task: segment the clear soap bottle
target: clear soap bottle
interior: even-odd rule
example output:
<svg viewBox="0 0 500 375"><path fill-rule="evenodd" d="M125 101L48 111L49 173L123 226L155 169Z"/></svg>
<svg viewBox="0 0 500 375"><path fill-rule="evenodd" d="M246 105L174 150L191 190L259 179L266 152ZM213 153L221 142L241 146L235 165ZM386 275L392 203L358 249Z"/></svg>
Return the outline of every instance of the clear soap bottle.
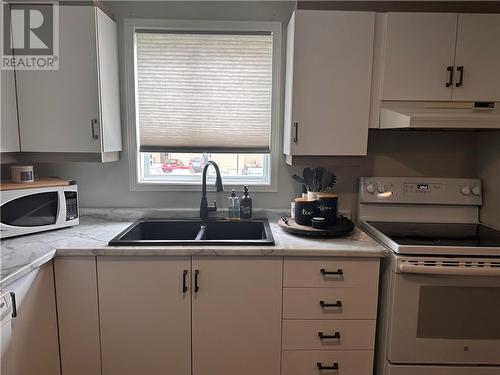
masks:
<svg viewBox="0 0 500 375"><path fill-rule="evenodd" d="M239 199L236 195L236 193L234 189L233 189L229 198L228 199L228 218L233 219L239 219L240 217L240 204Z"/></svg>

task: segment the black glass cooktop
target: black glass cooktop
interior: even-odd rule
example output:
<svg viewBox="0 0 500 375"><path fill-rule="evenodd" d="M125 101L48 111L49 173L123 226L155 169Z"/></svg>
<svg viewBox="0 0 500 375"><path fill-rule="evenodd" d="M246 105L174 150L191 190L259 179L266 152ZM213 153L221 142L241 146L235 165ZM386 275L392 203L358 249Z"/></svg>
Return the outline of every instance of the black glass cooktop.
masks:
<svg viewBox="0 0 500 375"><path fill-rule="evenodd" d="M480 224L444 223L421 223L399 222L376 222L370 221L369 224L382 233L400 245L433 246L481 247L500 247L500 231Z"/></svg>

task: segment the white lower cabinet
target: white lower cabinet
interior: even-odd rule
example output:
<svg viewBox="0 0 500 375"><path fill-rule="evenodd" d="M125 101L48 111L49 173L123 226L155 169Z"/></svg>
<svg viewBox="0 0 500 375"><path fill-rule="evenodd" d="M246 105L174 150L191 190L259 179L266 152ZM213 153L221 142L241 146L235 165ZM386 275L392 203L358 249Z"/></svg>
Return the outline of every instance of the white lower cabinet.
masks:
<svg viewBox="0 0 500 375"><path fill-rule="evenodd" d="M191 313L190 288L183 288L183 277L186 272L186 285L190 266L190 257L98 257L97 268L101 330L102 375L191 375Z"/></svg>
<svg viewBox="0 0 500 375"><path fill-rule="evenodd" d="M333 258L314 258L284 257L282 367L281 375L337 374L348 375L372 375L377 311L379 259Z"/></svg>
<svg viewBox="0 0 500 375"><path fill-rule="evenodd" d="M371 375L373 367L379 259L270 257L242 256L113 256L83 257L60 257L55 260L55 280L61 349L62 375L301 375L335 373L346 375ZM35 374L54 374L49 371Z"/></svg>
<svg viewBox="0 0 500 375"><path fill-rule="evenodd" d="M373 344L375 340L375 336L376 320L365 320L283 320L283 350L309 350L362 349L373 350Z"/></svg>
<svg viewBox="0 0 500 375"><path fill-rule="evenodd" d="M46 264L22 277L1 291L1 306L2 318L0 335L1 339L1 375L55 375L60 374L59 349L57 330L57 322L53 267L52 262Z"/></svg>
<svg viewBox="0 0 500 375"><path fill-rule="evenodd" d="M57 257L54 261L54 269L57 305L62 375L101 375L101 362L98 299L96 268L96 256L91 256L77 257Z"/></svg>
<svg viewBox="0 0 500 375"><path fill-rule="evenodd" d="M283 369L282 374L291 375L306 375L329 374L356 375L372 375L373 367L373 358L374 354L373 350L351 350L311 351L308 350L304 351L284 351L283 356Z"/></svg>
<svg viewBox="0 0 500 375"><path fill-rule="evenodd" d="M193 295L192 325L193 375L276 375L280 374L282 262L282 258L236 257L194 257L192 265L194 276L198 270L198 278Z"/></svg>
<svg viewBox="0 0 500 375"><path fill-rule="evenodd" d="M282 263L282 258L208 257L153 257L98 257L97 262L102 362L102 375L146 374L151 375L280 375Z"/></svg>

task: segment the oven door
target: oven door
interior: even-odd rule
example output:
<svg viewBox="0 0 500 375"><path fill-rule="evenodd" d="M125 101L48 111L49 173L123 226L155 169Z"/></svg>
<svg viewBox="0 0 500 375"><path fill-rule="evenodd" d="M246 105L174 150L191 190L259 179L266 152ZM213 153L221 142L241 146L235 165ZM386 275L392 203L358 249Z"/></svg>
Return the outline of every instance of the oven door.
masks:
<svg viewBox="0 0 500 375"><path fill-rule="evenodd" d="M391 363L436 364L473 364L496 365L500 364L500 267L480 268L462 268L450 270L451 267L422 265L392 273L392 288L390 325L388 343L388 359Z"/></svg>

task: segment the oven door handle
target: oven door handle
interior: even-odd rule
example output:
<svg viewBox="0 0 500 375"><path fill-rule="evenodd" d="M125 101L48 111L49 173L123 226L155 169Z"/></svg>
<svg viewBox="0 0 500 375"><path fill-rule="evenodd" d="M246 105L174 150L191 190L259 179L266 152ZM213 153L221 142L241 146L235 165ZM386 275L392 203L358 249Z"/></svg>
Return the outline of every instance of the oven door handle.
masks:
<svg viewBox="0 0 500 375"><path fill-rule="evenodd" d="M411 264L403 264L405 263L399 265L399 270L401 273L416 274L442 275L465 276L485 276L500 277L500 267L495 268L489 267L466 267L444 266L423 266Z"/></svg>

